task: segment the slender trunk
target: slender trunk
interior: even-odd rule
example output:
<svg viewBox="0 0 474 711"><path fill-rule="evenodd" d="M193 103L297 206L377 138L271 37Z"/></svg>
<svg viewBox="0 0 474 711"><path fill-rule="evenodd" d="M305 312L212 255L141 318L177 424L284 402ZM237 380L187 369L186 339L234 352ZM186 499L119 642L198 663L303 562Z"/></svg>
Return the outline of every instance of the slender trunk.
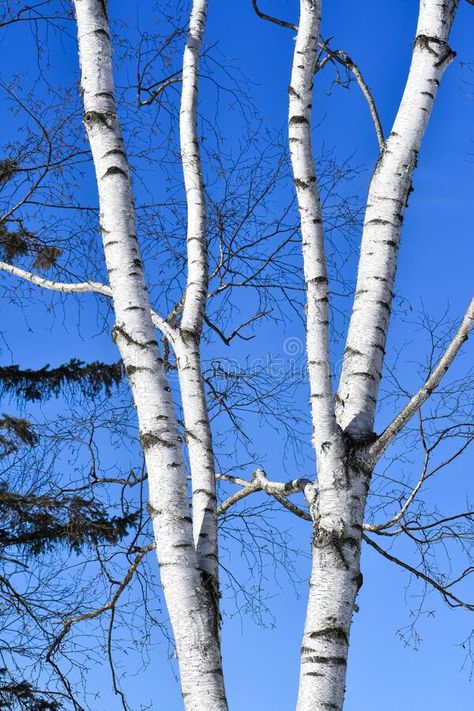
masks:
<svg viewBox="0 0 474 711"><path fill-rule="evenodd" d="M193 512L193 526L194 542L197 553L199 567L209 581L210 589L214 590L214 600L217 605L218 594L217 517L216 512L215 467L210 424L203 378L198 340L191 334L185 332L175 340L174 349L176 354L185 427L185 435L192 478Z"/></svg>
<svg viewBox="0 0 474 711"><path fill-rule="evenodd" d="M207 0L193 0L186 44L183 59L183 72L180 114L180 134L181 156L187 203L187 279L179 337L175 345L186 431L186 439L191 471L194 540L200 567L208 582L216 604L218 599L217 526L215 472L211 433L200 359L200 340L208 288L208 250L206 228L206 203L200 151L197 118L199 83L199 61L207 14Z"/></svg>
<svg viewBox="0 0 474 711"><path fill-rule="evenodd" d="M206 233L206 206L197 121L199 78L199 60L207 13L207 0L193 0L186 44L183 59L183 71L180 113L180 133L181 157L186 194L187 208L187 279L181 326L182 330L200 335L207 296L208 278L208 253Z"/></svg>
<svg viewBox="0 0 474 711"><path fill-rule="evenodd" d="M301 223L303 260L307 299L307 347L314 443L318 468L318 495L311 507L313 521L312 570L305 628L301 653L301 668L297 710L312 711L342 708L344 694L349 633L355 599L360 585L360 557L361 527L369 479L350 465L351 445L336 423L334 397L330 372L328 321L328 287L322 218L311 144L311 114L313 94L313 78L317 52L320 18L320 1L301 0L299 21L289 93L289 144Z"/></svg>
<svg viewBox="0 0 474 711"><path fill-rule="evenodd" d="M338 422L352 437L362 440L368 437L373 430L378 388L381 376L392 302L402 224L420 148L433 108L442 75L454 56L448 44L451 26L460 0L421 0L419 17L410 69L405 89L391 133L373 174L369 189L354 303L352 311L338 395Z"/></svg>
<svg viewBox="0 0 474 711"><path fill-rule="evenodd" d="M327 267L325 256L322 214L312 151L311 122L313 91L313 79L317 53L321 4L319 0L300 0L300 19L294 54L289 93L289 116L288 123L289 145L295 188L300 216L304 272L307 302L307 317L306 321L308 365L313 429L313 440L318 457L325 457L333 439L337 434L332 383L330 369L328 320L329 316Z"/></svg>
<svg viewBox="0 0 474 711"><path fill-rule="evenodd" d="M149 498L162 584L176 643L185 706L188 711L226 710L221 658L214 611L209 604L209 596L200 571L194 546L183 456L170 391L166 379L151 317L146 285L136 236L134 211L129 168L117 116L113 84L109 28L105 2L101 0L75 0L85 113L84 117L95 167L99 194L101 230L116 320L113 333L128 375L137 412L141 440L146 460L150 493Z"/></svg>

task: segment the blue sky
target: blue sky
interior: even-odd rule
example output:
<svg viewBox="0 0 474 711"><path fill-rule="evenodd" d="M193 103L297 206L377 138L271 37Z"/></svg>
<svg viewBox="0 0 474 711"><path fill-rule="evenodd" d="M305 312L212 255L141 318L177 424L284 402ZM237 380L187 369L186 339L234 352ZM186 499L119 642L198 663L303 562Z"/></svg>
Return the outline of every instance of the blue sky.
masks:
<svg viewBox="0 0 474 711"><path fill-rule="evenodd" d="M428 312L440 313L449 305L452 317L461 315L471 296L472 284L474 204L472 198L474 167L473 93L474 89L473 7L462 1L450 43L459 55L445 76L421 153L403 234L396 290L411 306L391 324L389 356L401 342L410 341L399 374L406 386L415 388L419 375L409 359L424 346L412 323L422 304ZM413 600L407 592L408 577L370 550L364 550L364 582L352 633L346 711L420 711L470 708L473 692L468 668L461 672L464 655L459 645L474 625L468 614L447 609L433 594L418 627L422 639L418 652L405 646L396 632L410 623ZM298 672L298 655L304 616L305 584L297 584L298 596L282 575L279 584L269 579L274 628L256 627L251 618L225 617L223 633L224 659L231 710L257 709L264 711L287 711L294 707ZM323 35L333 37L332 46L343 49L360 65L376 99L384 129L388 134L407 74L418 5L413 0L339 1L323 5ZM248 79L248 89L264 122L275 131L284 130L293 40L292 32L259 20L253 13L250 0L221 3L211 0L207 38ZM6 304L1 329L11 351L3 348L2 360L33 368L71 358L114 360L116 353L106 334L96 335L95 301L86 297L80 311L76 303L65 306L65 317L49 315L43 304L32 304L28 324L14 304ZM327 92L327 80L315 87L315 153L323 146L333 149L340 161L349 157L362 170L349 187L363 201L378 149L366 106L355 87ZM165 647L158 639L151 665L128 680L132 700L150 697L158 711L178 711L182 706ZM472 490L472 457L466 456L428 495L440 497L452 513ZM266 326L260 340L238 345L237 357L266 352L281 353L285 337L303 337L301 326L289 316L283 333L280 326ZM51 73L62 81L78 74L73 42L55 42ZM278 437L265 427L259 440L263 462L275 479L282 471L282 448ZM133 2L121 3L109 2L117 33L121 22L146 25L153 17ZM279 527L291 529L295 546L308 550L307 526L282 514L277 520ZM233 146L244 126L238 114L224 114L220 121L226 145ZM296 22L296 2L285 0L261 0L262 9ZM0 43L5 65L21 62L15 50L19 35L12 35ZM83 194L94 201L94 188L90 172L85 171ZM104 709L119 709L114 698L104 695ZM305 574L307 562L304 557L296 564L301 575ZM1 130L8 133L10 120L3 113ZM300 390L297 405L305 408L305 391ZM381 411L379 428L390 413ZM93 683L102 686L102 677L93 675ZM233 552L234 563L240 567L238 550ZM25 71L32 55L24 52ZM203 86L203 102L212 94ZM469 359L464 354L459 372ZM77 322L81 322L81 337L77 335Z"/></svg>

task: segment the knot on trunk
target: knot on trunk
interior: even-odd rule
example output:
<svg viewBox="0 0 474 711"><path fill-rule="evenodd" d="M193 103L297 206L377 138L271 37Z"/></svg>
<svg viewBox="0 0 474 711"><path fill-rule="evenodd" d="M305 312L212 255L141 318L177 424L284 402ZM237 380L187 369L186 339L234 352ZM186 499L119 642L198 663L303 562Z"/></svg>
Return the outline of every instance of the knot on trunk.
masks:
<svg viewBox="0 0 474 711"><path fill-rule="evenodd" d="M92 128L98 126L103 126L107 128L111 128L111 125L114 119L114 114L107 112L101 112L90 110L92 111L88 111L84 114L83 121L87 128Z"/></svg>
<svg viewBox="0 0 474 711"><path fill-rule="evenodd" d="M419 34L415 40L415 47L419 47L426 50L431 54L435 56L438 60L435 64L435 68L440 66L445 62L450 61L457 55L449 46L447 42L436 37L423 34Z"/></svg>
<svg viewBox="0 0 474 711"><path fill-rule="evenodd" d="M321 549L330 549L333 553L337 561L348 571L350 566L346 558L346 553L345 549L351 549L354 553L359 546L359 542L354 536L346 535L344 530L339 531L334 529L328 529L317 526L313 538L313 547Z"/></svg>

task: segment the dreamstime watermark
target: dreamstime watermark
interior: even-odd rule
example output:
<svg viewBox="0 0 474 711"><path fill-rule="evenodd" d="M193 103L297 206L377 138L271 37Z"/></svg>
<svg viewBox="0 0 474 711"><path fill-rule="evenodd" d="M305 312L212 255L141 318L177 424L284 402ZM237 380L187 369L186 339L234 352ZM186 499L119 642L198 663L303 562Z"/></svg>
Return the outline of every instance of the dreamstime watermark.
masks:
<svg viewBox="0 0 474 711"><path fill-rule="evenodd" d="M307 372L307 363L305 342L297 336L288 336L273 349L265 353L254 356L244 356L240 358L233 358L225 355L207 358L205 352L202 361L202 368L205 378L228 380L247 379L263 379L276 382L286 380L296 382L306 380ZM176 367L172 366L166 370L168 379L173 380L178 379L178 373Z"/></svg>
<svg viewBox="0 0 474 711"><path fill-rule="evenodd" d="M237 357L228 357L225 353L217 356L209 356L204 349L201 365L204 378L219 379L228 381L242 379L251 380L252 378L270 381L304 382L308 380L308 365L305 340L297 336L288 336L282 341L276 343L274 348L262 354ZM172 382L178 380L179 374L172 353L169 361L163 364L167 379ZM339 374L342 360L333 365L333 376Z"/></svg>
<svg viewBox="0 0 474 711"><path fill-rule="evenodd" d="M293 358L297 358L305 354L306 350L305 343L299 338L295 336L290 336L284 340L282 348L284 355Z"/></svg>

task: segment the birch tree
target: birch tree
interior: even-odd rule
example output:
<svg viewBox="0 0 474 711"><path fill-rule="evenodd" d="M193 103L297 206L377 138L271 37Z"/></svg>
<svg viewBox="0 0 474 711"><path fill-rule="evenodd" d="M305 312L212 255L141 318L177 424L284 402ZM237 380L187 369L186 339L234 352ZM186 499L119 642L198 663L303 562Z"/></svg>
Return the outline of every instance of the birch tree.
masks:
<svg viewBox="0 0 474 711"><path fill-rule="evenodd" d="M474 606L452 590L471 570L452 582L440 582L426 571L398 559L374 540L378 536L418 533L426 545L436 542L427 532L434 528L442 539L445 517L427 522L413 514L423 483L452 460L453 456L429 469L432 452L453 430L432 431L433 445L423 427L422 406L442 387L445 376L468 337L474 321L474 300L469 305L450 342L430 367L425 381L378 434L375 422L390 321L402 225L418 157L444 72L455 56L448 41L460 0L420 0L410 68L401 100L389 134L384 133L374 98L359 67L344 50L334 50L321 36L321 0L301 0L297 23L271 16L252 0L257 17L292 31L295 41L289 88L287 144L298 211L297 226L283 229L281 220L273 228L283 239L274 250L260 237L246 245L249 262L258 255L249 274L228 266L245 248L233 238L220 242L215 268L210 266L210 216L198 116L204 36L208 11L207 0L193 0L186 30L181 69L159 82L147 84L147 69L138 72L138 105L150 107L169 89L179 90L179 151L185 195L185 282L183 292L168 313L159 313L150 298L156 264L151 261L145 274L127 146L124 141L114 83L112 40L107 4L104 0L73 0L78 40L84 124L96 176L102 249L108 280L61 281L42 274L53 265L18 266L8 252L0 267L7 275L45 290L68 294L97 294L111 302L114 322L112 336L124 365L137 418L140 444L146 463L148 508L159 572L175 644L185 711L227 710L228 706L222 665L218 529L218 518L260 493L308 523L308 546L312 552L306 618L303 634L297 711L335 711L343 709L351 625L362 580L361 555L363 541L440 593L449 604L473 610ZM216 392L206 375L202 352L203 335L209 330L227 345L251 324L256 328L266 314L266 305L226 335L226 324L210 320L211 299L252 284L267 296L273 288L271 281L259 281L264 270L274 268L295 233L300 241L306 306L304 314L307 351L307 376L316 472L286 481L270 478L257 460L246 477L218 471L212 424L212 398L220 399L236 431L238 422L226 392ZM330 327L332 298L328 249L330 227L324 218L321 197L322 174L312 146L315 76L330 65L352 77L365 98L380 151L369 186L362 230L356 283L339 383L335 379ZM420 419L421 440L426 454L422 473L396 512L383 522L368 518L367 504L379 460L416 416ZM49 649L56 655L73 625L89 617L67 620ZM472 439L472 419L460 429L462 441L455 455L463 453ZM14 238L6 228L19 206L6 212L4 243ZM470 526L474 512L466 511L451 517ZM219 480L234 488L228 497L218 498ZM100 612L111 611L123 588L119 592ZM26 255L33 239L23 230ZM169 380L172 368L179 374L177 386ZM215 220L225 232L223 209ZM255 211L248 199L244 221ZM258 413L263 403L258 393L253 405Z"/></svg>

